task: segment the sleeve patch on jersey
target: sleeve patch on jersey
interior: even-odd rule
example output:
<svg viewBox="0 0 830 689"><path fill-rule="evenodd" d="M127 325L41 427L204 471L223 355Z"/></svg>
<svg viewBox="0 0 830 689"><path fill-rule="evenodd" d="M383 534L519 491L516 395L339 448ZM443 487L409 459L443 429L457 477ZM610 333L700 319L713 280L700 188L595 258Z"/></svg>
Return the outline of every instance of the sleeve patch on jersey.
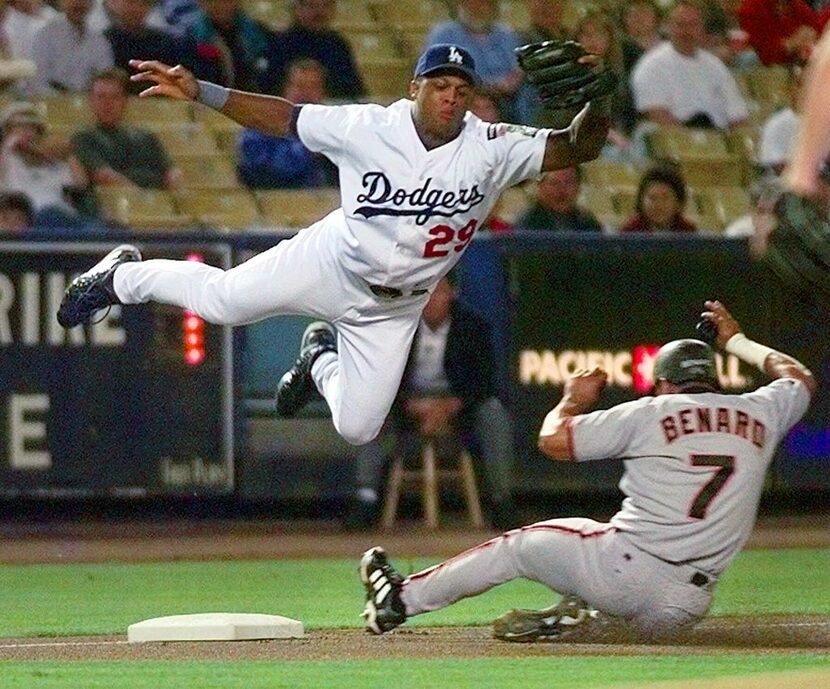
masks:
<svg viewBox="0 0 830 689"><path fill-rule="evenodd" d="M490 124L487 129L487 139L492 140L505 135L509 133L513 133L525 136L531 138L535 137L539 129L533 127L510 123L499 123L495 124Z"/></svg>

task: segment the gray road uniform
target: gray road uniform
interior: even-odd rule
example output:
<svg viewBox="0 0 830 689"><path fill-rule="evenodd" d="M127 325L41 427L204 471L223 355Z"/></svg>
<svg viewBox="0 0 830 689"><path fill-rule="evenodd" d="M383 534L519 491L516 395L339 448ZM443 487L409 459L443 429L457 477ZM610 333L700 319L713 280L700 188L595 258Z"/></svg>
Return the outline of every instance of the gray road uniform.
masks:
<svg viewBox="0 0 830 689"><path fill-rule="evenodd" d="M764 477L778 443L805 412L811 399L806 385L786 377L742 396L708 393L659 395L574 417L567 422L572 457L578 461L612 458L623 459L626 469L619 486L627 497L618 513L607 524L580 517L550 520L510 531L441 564L407 578L401 594L408 616L437 609L520 576L539 582L562 594L576 595L604 613L629 619L646 636L658 636L696 621L707 612L718 577L746 542L755 520Z"/></svg>

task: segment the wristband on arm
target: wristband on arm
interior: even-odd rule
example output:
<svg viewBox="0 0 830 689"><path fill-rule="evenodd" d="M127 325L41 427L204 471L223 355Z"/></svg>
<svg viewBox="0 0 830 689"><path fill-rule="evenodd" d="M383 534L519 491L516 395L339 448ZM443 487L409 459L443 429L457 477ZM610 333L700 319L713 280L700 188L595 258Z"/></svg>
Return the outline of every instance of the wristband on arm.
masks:
<svg viewBox="0 0 830 689"><path fill-rule="evenodd" d="M198 90L196 101L220 112L225 105L230 95L231 90L227 88L211 82L201 80L197 80Z"/></svg>
<svg viewBox="0 0 830 689"><path fill-rule="evenodd" d="M733 354L747 363L757 366L760 370L764 371L764 364L769 354L778 352L773 349L755 342L739 332L732 336L727 342L724 349L729 353Z"/></svg>

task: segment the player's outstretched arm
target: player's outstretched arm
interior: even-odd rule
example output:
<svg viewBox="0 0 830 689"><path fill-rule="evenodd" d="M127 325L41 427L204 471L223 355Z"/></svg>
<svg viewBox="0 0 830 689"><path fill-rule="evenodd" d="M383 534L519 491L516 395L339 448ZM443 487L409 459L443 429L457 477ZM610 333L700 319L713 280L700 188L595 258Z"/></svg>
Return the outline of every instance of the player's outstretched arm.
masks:
<svg viewBox="0 0 830 689"><path fill-rule="evenodd" d="M272 135L281 136L289 132L294 103L282 98L228 89L208 82L198 81L190 71L181 65L171 66L155 61L130 60L130 66L137 71L130 80L150 84L139 96L144 97L163 96L178 100L195 101L216 109L245 127L256 129Z"/></svg>
<svg viewBox="0 0 830 689"><path fill-rule="evenodd" d="M782 378L792 378L803 382L812 395L818 387L812 373L802 364L792 357L748 339L742 332L739 324L727 309L718 300L705 301L705 310L700 316L716 325L717 331L716 344L724 350L751 364L755 365L773 379Z"/></svg>
<svg viewBox="0 0 830 689"><path fill-rule="evenodd" d="M607 382L607 373L601 368L597 367L590 371L583 369L576 370L566 383L561 401L546 415L539 434L538 447L548 457L555 460L573 460L569 423L570 419L586 412L596 403Z"/></svg>
<svg viewBox="0 0 830 689"><path fill-rule="evenodd" d="M543 172L569 167L597 158L607 139L611 121L604 106L600 104L589 103L587 110L581 118L572 123L572 128L561 132L555 132L548 136L542 167Z"/></svg>
<svg viewBox="0 0 830 689"><path fill-rule="evenodd" d="M792 191L801 196L814 196L818 190L818 173L820 165L824 162L830 150L830 89L826 88L830 80L830 31L825 31L819 42L815 47L807 67L801 99L801 123L790 163L783 176L786 186Z"/></svg>

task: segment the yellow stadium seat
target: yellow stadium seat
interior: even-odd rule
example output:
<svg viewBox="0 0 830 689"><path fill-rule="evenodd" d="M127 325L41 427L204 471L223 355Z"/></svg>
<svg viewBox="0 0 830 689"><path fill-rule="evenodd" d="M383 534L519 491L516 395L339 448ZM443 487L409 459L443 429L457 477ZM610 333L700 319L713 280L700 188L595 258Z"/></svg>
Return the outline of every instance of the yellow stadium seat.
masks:
<svg viewBox="0 0 830 689"><path fill-rule="evenodd" d="M167 125L159 123L157 127L152 125L151 130L157 134L169 155L174 158L179 158L191 156L206 156L215 155L219 152L214 134L207 128L203 122L186 122Z"/></svg>
<svg viewBox="0 0 830 689"><path fill-rule="evenodd" d="M199 223L213 227L235 229L243 229L259 223L259 212L253 196L246 190L233 188L222 190L183 190L175 192L175 196L182 211L191 216Z"/></svg>
<svg viewBox="0 0 830 689"><path fill-rule="evenodd" d="M649 135L649 140L652 157L679 160L686 158L706 158L727 156L728 152L724 135L719 130L693 128L678 126L664 126L657 129Z"/></svg>
<svg viewBox="0 0 830 689"><path fill-rule="evenodd" d="M698 187L717 185L724 186L741 186L743 182L743 170L740 159L736 156L728 155L717 158L684 158L679 161L687 185Z"/></svg>
<svg viewBox="0 0 830 689"><path fill-rule="evenodd" d="M584 183L590 185L598 187L611 186L637 186L641 174L632 166L624 163L598 159L582 165Z"/></svg>
<svg viewBox="0 0 830 689"><path fill-rule="evenodd" d="M331 26L336 30L343 32L347 32L355 28L360 29L365 27L374 25L376 22L376 14L373 5L365 0L338 0L337 5L337 11Z"/></svg>
<svg viewBox="0 0 830 689"><path fill-rule="evenodd" d="M531 22L526 0L505 0L501 5L500 20L508 25L512 29L519 31L530 27Z"/></svg>
<svg viewBox="0 0 830 689"><path fill-rule="evenodd" d="M146 189L131 187L111 186L113 187L98 187L96 193L102 218L127 227L148 230L156 229L162 231L192 225L192 218L179 212L171 194L165 190Z"/></svg>
<svg viewBox="0 0 830 689"><path fill-rule="evenodd" d="M606 188L603 191L612 198L615 211L620 215L627 218L634 214L636 202L637 188L632 185L620 185Z"/></svg>
<svg viewBox="0 0 830 689"><path fill-rule="evenodd" d="M182 171L182 188L187 189L226 189L240 186L234 163L227 157L223 155L179 158L176 162L176 166Z"/></svg>
<svg viewBox="0 0 830 689"><path fill-rule="evenodd" d="M711 186L695 189L695 200L701 216L711 220L712 230L721 231L733 221L751 212L751 204L748 193L741 187Z"/></svg>
<svg viewBox="0 0 830 689"><path fill-rule="evenodd" d="M365 60L360 63L359 69L370 97L387 97L392 100L400 99L406 92L413 75L413 66L407 58L381 61L369 61Z"/></svg>
<svg viewBox="0 0 830 689"><path fill-rule="evenodd" d="M125 121L135 126L149 127L154 123L174 124L191 122L193 118L192 107L191 103L159 97L148 97L144 98L130 97L125 113Z"/></svg>
<svg viewBox="0 0 830 689"><path fill-rule="evenodd" d="M289 3L276 0L246 0L244 3L244 9L251 17L267 26L273 30L280 30L284 29L289 25L291 20Z"/></svg>
<svg viewBox="0 0 830 689"><path fill-rule="evenodd" d="M614 199L613 195L609 193L608 188L603 186L595 186L588 184L583 184L580 192L579 205L592 213L596 216L606 216L618 214L619 210L615 205Z"/></svg>
<svg viewBox="0 0 830 689"><path fill-rule="evenodd" d="M375 27L365 27L360 30L351 30L343 34L351 45L359 67L365 61L373 62L392 60L407 57L405 48L401 43L400 34L379 26Z"/></svg>
<svg viewBox="0 0 830 689"><path fill-rule="evenodd" d="M68 93L48 97L37 102L37 107L43 111L49 125L59 126L64 125L70 127L74 130L88 126L92 123L93 117L85 94L77 93Z"/></svg>
<svg viewBox="0 0 830 689"><path fill-rule="evenodd" d="M254 195L260 206L262 217L268 224L277 227L305 228L340 206L340 195L338 189L330 188L322 189L276 190L256 190Z"/></svg>
<svg viewBox="0 0 830 689"><path fill-rule="evenodd" d="M440 0L425 0L418 2L412 0L404 2L397 0L378 0L371 3L372 11L377 21L392 26L398 26L405 30L415 29L420 30L424 29L428 30L435 24L449 19L448 5Z"/></svg>
<svg viewBox="0 0 830 689"><path fill-rule="evenodd" d="M791 104L791 91L789 85L789 78L786 68L779 66L761 67L753 70L747 74L746 78L754 100L774 109Z"/></svg>

